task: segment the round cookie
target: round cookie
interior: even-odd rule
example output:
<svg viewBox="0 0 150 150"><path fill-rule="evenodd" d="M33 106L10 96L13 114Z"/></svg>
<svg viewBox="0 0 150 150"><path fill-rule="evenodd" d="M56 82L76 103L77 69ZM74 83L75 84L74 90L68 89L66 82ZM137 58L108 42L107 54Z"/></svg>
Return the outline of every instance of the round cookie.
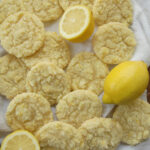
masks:
<svg viewBox="0 0 150 150"><path fill-rule="evenodd" d="M58 121L56 122L52 122L47 124L40 129L36 134L36 136L39 142L41 149L42 150L85 150L84 147L84 142L82 138L80 133L79 133L77 129L70 125L62 122L58 122Z"/></svg>
<svg viewBox="0 0 150 150"><path fill-rule="evenodd" d="M98 96L93 93L89 91L83 90L79 90L72 92L63 97L59 102L56 108L56 113L58 120L71 124L76 127L78 127L85 121L91 119L95 117L100 117L102 112L102 106L100 101L98 97Z"/></svg>
<svg viewBox="0 0 150 150"><path fill-rule="evenodd" d="M95 118L88 120L83 123L79 129L79 131L82 135L84 140L85 140L85 146L86 144L88 148L86 149L91 150L115 150L119 144L121 140L122 136L122 129L120 125L117 121L115 121L110 118Z"/></svg>
<svg viewBox="0 0 150 150"><path fill-rule="evenodd" d="M35 132L41 127L48 122L53 120L53 116L52 112L50 108L50 104L48 102L43 96L33 93L22 93L24 94L17 95L10 103L7 109L6 116L6 120L8 124L13 130L17 130L22 129L27 130L33 133Z"/></svg>
<svg viewBox="0 0 150 150"><path fill-rule="evenodd" d="M48 62L42 62L32 67L27 76L26 83L26 88L28 92L33 92L38 93L42 95L48 100L51 105L57 104L60 99L65 95L70 92L70 80L69 76L67 76L63 70L55 65Z"/></svg>
<svg viewBox="0 0 150 150"><path fill-rule="evenodd" d="M93 49L96 54L101 60L102 61L107 64L118 64L124 61L129 60L132 56L134 52L136 44L136 39L135 41L134 33L127 27L123 24L115 22L113 22L99 27L95 34L93 38Z"/></svg>
<svg viewBox="0 0 150 150"><path fill-rule="evenodd" d="M62 8L65 10L69 7L77 5L81 5L79 4L87 6L91 9L92 9L94 4L95 0L59 0L59 2Z"/></svg>
<svg viewBox="0 0 150 150"><path fill-rule="evenodd" d="M45 35L44 25L43 24L39 19L38 17L32 14L25 12L20 12L9 16L2 24L0 30L0 37L1 43L4 48L7 52L16 56L17 57L23 57L31 55L40 49L43 44Z"/></svg>
<svg viewBox="0 0 150 150"><path fill-rule="evenodd" d="M28 69L23 62L19 59L12 55L7 54L6 56L0 57L0 94L6 96L6 98L10 99L10 100L15 97L15 96L24 92L26 92L25 84L26 82L26 78L28 70Z"/></svg>
<svg viewBox="0 0 150 150"><path fill-rule="evenodd" d="M95 20L96 24L99 26L106 24L110 22L118 22L123 23L127 25L130 25L133 21L133 11L132 4L130 0L96 0L93 7L93 13Z"/></svg>
<svg viewBox="0 0 150 150"><path fill-rule="evenodd" d="M61 68L65 68L69 62L70 60L70 50L66 42L58 35L54 32L46 32L44 46L37 52L31 56L23 58L22 59L25 64L29 67L31 68L32 67L38 63L40 62L47 61L51 62L57 65Z"/></svg>
<svg viewBox="0 0 150 150"><path fill-rule="evenodd" d="M129 104L125 105L119 105L115 111L113 115L113 118L119 122L122 126L124 133L122 140L122 142L130 145L134 145L138 144L144 140L149 138L150 136L150 104L140 99L138 99L133 102Z"/></svg>
<svg viewBox="0 0 150 150"><path fill-rule="evenodd" d="M59 4L58 0L43 0L45 1L41 0L21 0L22 4L22 10L31 12L32 13L33 13L38 16L41 20L41 21L45 22L52 21L57 19L62 15L63 11Z"/></svg>
<svg viewBox="0 0 150 150"><path fill-rule="evenodd" d="M0 24L9 16L22 10L21 9L20 1L16 0L1 0L0 3Z"/></svg>
<svg viewBox="0 0 150 150"><path fill-rule="evenodd" d="M71 78L72 82L71 81L72 85L71 85L73 90L83 89L85 90L89 90L97 94L98 96L103 90L104 80L107 75L109 72L108 67L99 60L93 53L87 52L81 52L75 56L71 61L67 69L67 74L69 74Z"/></svg>

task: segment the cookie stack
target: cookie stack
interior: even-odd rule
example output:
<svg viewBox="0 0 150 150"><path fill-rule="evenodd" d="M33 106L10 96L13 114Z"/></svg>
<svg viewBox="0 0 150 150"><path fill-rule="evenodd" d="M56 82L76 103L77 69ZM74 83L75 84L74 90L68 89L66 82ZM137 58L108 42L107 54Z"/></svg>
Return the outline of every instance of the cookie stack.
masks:
<svg viewBox="0 0 150 150"><path fill-rule="evenodd" d="M127 144L135 145L146 139L150 136L150 105L145 102L138 100L132 104L119 106L115 111L113 118L102 118L102 105L98 96L103 92L104 81L109 72L109 65L118 64L131 58L135 50L136 42L133 31L127 27L132 23L133 17L132 3L128 0L78 0L74 1L68 0L38 0L2 0L0 3L0 38L2 47L7 51L6 55L0 58L0 94L11 100L6 113L6 121L13 131L21 129L27 130L36 136L40 144L41 150L57 149L58 150L115 150L121 141ZM92 10L98 28L92 39L94 53L90 52L81 52L71 59L71 50L65 40L56 33L45 31L43 23L57 20L68 7L79 4L86 5ZM53 113L50 106L56 106L56 114L58 121L54 121Z"/></svg>

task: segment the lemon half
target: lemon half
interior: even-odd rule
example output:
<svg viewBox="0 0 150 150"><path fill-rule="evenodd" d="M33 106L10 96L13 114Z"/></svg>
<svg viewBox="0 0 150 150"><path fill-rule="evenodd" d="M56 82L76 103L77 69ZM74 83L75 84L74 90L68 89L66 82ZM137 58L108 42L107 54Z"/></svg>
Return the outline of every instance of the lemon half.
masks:
<svg viewBox="0 0 150 150"><path fill-rule="evenodd" d="M74 6L67 9L62 17L60 22L59 25L59 31L61 36L66 39L72 42L82 42L88 39L92 34L94 30L94 21L93 16L91 11L88 7L80 5L76 5L78 6Z"/></svg>
<svg viewBox="0 0 150 150"><path fill-rule="evenodd" d="M10 134L6 137L2 143L2 145L1 150L40 150L40 147L38 142L34 136L30 133L28 131L20 130L18 131L16 131Z"/></svg>

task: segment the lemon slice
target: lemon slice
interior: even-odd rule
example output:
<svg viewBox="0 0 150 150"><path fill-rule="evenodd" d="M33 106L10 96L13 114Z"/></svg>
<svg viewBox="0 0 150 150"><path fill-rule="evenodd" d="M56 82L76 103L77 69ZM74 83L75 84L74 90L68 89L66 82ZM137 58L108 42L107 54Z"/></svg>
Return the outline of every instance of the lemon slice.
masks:
<svg viewBox="0 0 150 150"><path fill-rule="evenodd" d="M82 42L88 39L92 34L94 30L94 21L92 13L88 7L80 5L76 5L76 6L71 7L67 9L62 17L60 22L59 25L59 31L62 37L72 42Z"/></svg>
<svg viewBox="0 0 150 150"><path fill-rule="evenodd" d="M38 142L34 136L30 133L28 131L20 130L18 131L16 131L10 134L6 137L2 143L2 145L1 150L40 150L40 147Z"/></svg>

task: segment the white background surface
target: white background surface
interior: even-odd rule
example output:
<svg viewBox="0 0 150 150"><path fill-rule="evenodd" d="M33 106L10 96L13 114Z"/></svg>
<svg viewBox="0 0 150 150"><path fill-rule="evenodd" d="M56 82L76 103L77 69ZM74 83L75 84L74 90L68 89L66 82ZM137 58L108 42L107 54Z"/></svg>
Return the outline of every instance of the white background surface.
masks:
<svg viewBox="0 0 150 150"><path fill-rule="evenodd" d="M138 43L138 45L136 49L136 52L133 57L132 60L143 60L148 64L150 65L150 44L149 46L150 40L150 0L133 0L135 8L134 9L136 10L134 16L134 23L132 27L133 31L134 30ZM5 124L4 117L4 116L8 102L8 101L4 103L4 98L2 97L0 97L0 138L3 137L2 134L2 130L8 130L8 129ZM90 40L89 40L84 43L80 44L70 44L70 46L73 50L73 55L81 51L91 51L92 47ZM150 150L150 140L148 140L144 142L135 147L128 146L126 145L122 145L118 147L118 150ZM49 27L47 27L47 30L54 31L58 32L58 23L54 23ZM112 106L110 105L105 105L105 111L104 116L106 116L108 112L112 109ZM140 4L141 8L138 7L140 6L135 5L135 2L137 2ZM4 52L3 51L0 47L0 54Z"/></svg>

